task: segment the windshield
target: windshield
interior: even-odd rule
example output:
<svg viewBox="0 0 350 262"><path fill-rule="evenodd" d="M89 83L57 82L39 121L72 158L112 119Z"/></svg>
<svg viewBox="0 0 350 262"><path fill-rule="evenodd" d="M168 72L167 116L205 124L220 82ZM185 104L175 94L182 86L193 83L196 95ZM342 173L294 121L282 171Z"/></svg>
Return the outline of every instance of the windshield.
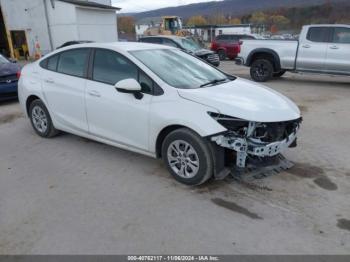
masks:
<svg viewBox="0 0 350 262"><path fill-rule="evenodd" d="M187 89L191 89L198 88L210 85L209 83L213 81L212 85L226 81L233 80L223 73L199 59L196 58L178 49L155 49L151 50L142 50L129 52L145 65L159 77L168 84L176 88Z"/></svg>
<svg viewBox="0 0 350 262"><path fill-rule="evenodd" d="M5 63L9 63L9 62L6 58L1 55L0 56L0 62L1 64Z"/></svg>
<svg viewBox="0 0 350 262"><path fill-rule="evenodd" d="M191 39L181 39L181 44L184 49L189 50L194 52L201 49L203 48L197 43L193 40Z"/></svg>

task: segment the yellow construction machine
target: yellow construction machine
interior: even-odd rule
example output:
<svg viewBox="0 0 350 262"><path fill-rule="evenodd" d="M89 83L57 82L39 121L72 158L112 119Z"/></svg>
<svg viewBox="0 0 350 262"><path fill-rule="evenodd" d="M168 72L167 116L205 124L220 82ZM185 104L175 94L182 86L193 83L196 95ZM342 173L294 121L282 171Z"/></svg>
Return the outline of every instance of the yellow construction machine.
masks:
<svg viewBox="0 0 350 262"><path fill-rule="evenodd" d="M166 16L162 17L162 22L159 26L150 28L145 31L144 35L150 36L157 35L171 35L184 36L188 36L189 32L183 29L182 23L182 19L180 17L176 16Z"/></svg>

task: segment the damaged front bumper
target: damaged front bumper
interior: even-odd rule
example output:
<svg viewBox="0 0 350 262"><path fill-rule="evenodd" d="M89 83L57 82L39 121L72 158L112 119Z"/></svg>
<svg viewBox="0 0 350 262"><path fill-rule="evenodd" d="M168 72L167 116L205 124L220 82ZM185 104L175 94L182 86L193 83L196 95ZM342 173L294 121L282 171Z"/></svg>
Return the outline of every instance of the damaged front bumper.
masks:
<svg viewBox="0 0 350 262"><path fill-rule="evenodd" d="M254 133L259 124L255 122L249 122L244 136L238 136L233 132L229 132L211 137L211 140L220 146L234 151L236 152L236 166L239 168L245 168L247 164L247 158L252 157L263 159L269 157L273 157L277 156L290 147L296 145L297 134L301 120L299 121L291 133L285 136L283 140L272 142L263 142L260 138L254 137Z"/></svg>

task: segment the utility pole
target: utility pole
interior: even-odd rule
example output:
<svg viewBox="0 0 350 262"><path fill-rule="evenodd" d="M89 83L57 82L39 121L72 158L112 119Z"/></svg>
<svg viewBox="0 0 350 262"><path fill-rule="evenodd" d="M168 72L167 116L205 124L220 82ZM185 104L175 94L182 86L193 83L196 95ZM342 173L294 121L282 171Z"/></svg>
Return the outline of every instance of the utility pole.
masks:
<svg viewBox="0 0 350 262"><path fill-rule="evenodd" d="M44 4L45 17L47 22L47 28L48 32L49 40L51 51L53 51L54 47L53 48L52 34L50 26L50 23L48 15L48 8L47 3L46 1L48 0L43 0ZM53 4L52 0L51 1L51 6L53 6Z"/></svg>

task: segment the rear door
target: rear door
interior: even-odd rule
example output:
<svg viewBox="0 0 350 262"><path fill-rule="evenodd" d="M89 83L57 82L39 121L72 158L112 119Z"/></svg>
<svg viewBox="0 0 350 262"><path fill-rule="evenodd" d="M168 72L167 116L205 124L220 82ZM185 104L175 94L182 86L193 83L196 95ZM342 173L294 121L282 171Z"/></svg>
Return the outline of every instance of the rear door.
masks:
<svg viewBox="0 0 350 262"><path fill-rule="evenodd" d="M326 62L326 68L327 72L341 74L345 74L350 75L350 28L344 27L336 27L332 29L332 42L328 46Z"/></svg>
<svg viewBox="0 0 350 262"><path fill-rule="evenodd" d="M48 57L45 73L43 79L43 88L50 112L58 123L60 125L71 130L76 130L82 132L88 132L86 116L84 94L85 94L86 78L90 49L86 48L81 48L62 52L49 58Z"/></svg>
<svg viewBox="0 0 350 262"><path fill-rule="evenodd" d="M331 29L328 27L310 27L307 33L305 38L300 42L297 57L296 69L299 70L308 71L321 72L326 71L325 63L326 59L328 44L330 40Z"/></svg>

